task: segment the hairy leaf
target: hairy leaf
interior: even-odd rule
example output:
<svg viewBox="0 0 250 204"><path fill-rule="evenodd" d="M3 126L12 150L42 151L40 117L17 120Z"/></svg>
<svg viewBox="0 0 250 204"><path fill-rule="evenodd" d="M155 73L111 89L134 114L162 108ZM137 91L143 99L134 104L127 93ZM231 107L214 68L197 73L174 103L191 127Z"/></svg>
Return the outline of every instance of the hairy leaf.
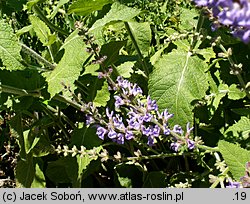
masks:
<svg viewBox="0 0 250 204"><path fill-rule="evenodd" d="M144 56L147 56L149 51L152 35L151 36L151 31L150 24L147 22L142 23L134 22L128 22L130 29L141 52Z"/></svg>
<svg viewBox="0 0 250 204"><path fill-rule="evenodd" d="M234 144L224 141L220 140L218 146L220 151L228 166L230 171L235 179L238 180L243 176L245 175L245 170L246 162L249 162L250 160L250 151L248 151Z"/></svg>
<svg viewBox="0 0 250 204"><path fill-rule="evenodd" d="M243 98L247 95L246 94L243 90L242 92L239 88L238 89L236 84L232 84L229 88L228 97L229 99L234 100L238 100Z"/></svg>
<svg viewBox="0 0 250 204"><path fill-rule="evenodd" d="M146 174L143 185L143 188L162 188L166 187L166 182L165 180L167 175L164 172L160 171L153 171L155 172L150 172Z"/></svg>
<svg viewBox="0 0 250 204"><path fill-rule="evenodd" d="M35 32L40 41L42 42L44 46L46 46L50 45L54 43L56 39L56 37L55 35L51 35L51 32L48 26L41 20L38 17L34 16L29 16L30 21Z"/></svg>
<svg viewBox="0 0 250 204"><path fill-rule="evenodd" d="M90 29L90 31L97 29L101 29L107 24L113 21L129 21L140 13L140 10L135 8L128 7L124 5L117 2L113 4L110 10L103 18L96 21Z"/></svg>
<svg viewBox="0 0 250 204"><path fill-rule="evenodd" d="M121 49L126 43L126 41L113 41L103 45L100 51L101 56L105 56L107 57L103 64L103 66L107 66L106 67L116 62L117 62L119 56L119 52Z"/></svg>
<svg viewBox="0 0 250 204"><path fill-rule="evenodd" d="M102 142L98 137L96 134L96 129L91 127L89 128L88 128L85 126L79 129L75 129L73 133L73 135L71 139L71 145L76 145L77 148L80 148L81 144L82 145L88 149L90 149L97 146L100 146Z"/></svg>
<svg viewBox="0 0 250 204"><path fill-rule="evenodd" d="M245 140L249 138L250 132L250 119L244 116L238 121L238 122L228 128L224 133L225 137L233 136L235 138L241 138L245 139Z"/></svg>
<svg viewBox="0 0 250 204"><path fill-rule="evenodd" d="M35 172L34 179L31 185L31 188L44 188L46 187L46 183L44 175L42 170L38 163L36 163L35 168Z"/></svg>
<svg viewBox="0 0 250 204"><path fill-rule="evenodd" d="M93 102L96 107L101 107L101 106L105 107L110 98L110 93L108 87L108 83L105 81L101 89L102 90L98 90L95 98Z"/></svg>
<svg viewBox="0 0 250 204"><path fill-rule="evenodd" d="M7 70L20 70L24 69L24 67L21 63L22 58L21 57L20 53L21 49L21 47L18 42L18 40L15 34L14 34L10 25L4 22L4 20L0 20L0 60L1 58L3 64Z"/></svg>
<svg viewBox="0 0 250 204"><path fill-rule="evenodd" d="M48 83L48 90L52 97L57 93L59 93L63 88L62 83L63 83L71 87L72 91L74 90L75 86L74 87L74 82L79 76L82 69L82 64L85 62L89 55L86 51L85 48L86 47L79 35L78 36L77 31L75 31L67 38L64 44L64 45L60 48L65 50L65 52L61 60L54 70L48 75L47 76L46 80Z"/></svg>
<svg viewBox="0 0 250 204"><path fill-rule="evenodd" d="M149 93L152 97L152 98L157 100L159 107L161 111L167 108L169 112L174 113L174 117L171 120L172 123L181 125L184 127L187 122L192 122L192 107L191 102L196 99L199 99L203 97L208 87L207 77L204 72L206 68L206 64L201 59L196 56L191 56L191 54L181 50L175 50L170 53L162 57L155 66L155 68L149 78Z"/></svg>
<svg viewBox="0 0 250 204"><path fill-rule="evenodd" d="M69 7L68 14L75 13L75 14L85 16L93 12L94 11L101 10L104 5L108 4L113 2L113 0L79 0L75 2Z"/></svg>
<svg viewBox="0 0 250 204"><path fill-rule="evenodd" d="M35 167L33 161L33 159L31 155L27 155L26 160L19 160L17 163L16 172L16 176L18 183L19 183L24 187L28 188L29 186L30 188L33 181L35 174Z"/></svg>
<svg viewBox="0 0 250 204"><path fill-rule="evenodd" d="M189 29L189 30L193 29L196 25L198 21L197 18L198 20L198 14L196 9L190 9L182 8L181 11L180 19L181 21L179 28L180 26L180 29L187 29L185 30Z"/></svg>
<svg viewBox="0 0 250 204"><path fill-rule="evenodd" d="M135 63L135 62L134 62L129 61L125 62L117 67L116 69L120 77L121 76L125 78L129 78L130 77L132 72L133 72L133 69L132 69Z"/></svg>

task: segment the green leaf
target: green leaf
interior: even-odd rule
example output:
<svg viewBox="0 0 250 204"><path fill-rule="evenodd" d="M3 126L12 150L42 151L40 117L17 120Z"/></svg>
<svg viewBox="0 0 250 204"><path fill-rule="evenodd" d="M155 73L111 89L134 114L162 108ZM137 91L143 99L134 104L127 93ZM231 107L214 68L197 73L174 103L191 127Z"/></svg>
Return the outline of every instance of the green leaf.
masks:
<svg viewBox="0 0 250 204"><path fill-rule="evenodd" d="M196 9L192 9L182 8L180 18L181 23L180 24L179 28L182 30L190 30L196 27L198 20L197 21L198 17L198 14Z"/></svg>
<svg viewBox="0 0 250 204"><path fill-rule="evenodd" d="M130 29L141 52L144 56L147 56L149 51L151 40L152 38L150 24L147 22L142 23L134 22L128 22Z"/></svg>
<svg viewBox="0 0 250 204"><path fill-rule="evenodd" d="M35 169L32 156L30 155L28 155L26 159L27 160L20 160L17 162L16 173L16 178L19 184L20 183L23 187L27 188L32 186L31 185L34 179L35 173Z"/></svg>
<svg viewBox="0 0 250 204"><path fill-rule="evenodd" d="M178 124L184 127L187 122L192 122L192 107L191 102L196 99L200 99L204 96L206 91L208 87L207 76L204 72L206 69L206 63L201 59L196 56L191 56L191 53L188 53L181 50L175 50L170 53L162 57L155 66L155 68L149 77L149 95L158 102L159 110L161 111L167 108L170 113L174 113L174 117L169 121L174 124Z"/></svg>
<svg viewBox="0 0 250 204"><path fill-rule="evenodd" d="M236 84L232 84L229 88L228 97L229 99L234 100L238 100L244 98L246 95L246 93L238 88Z"/></svg>
<svg viewBox="0 0 250 204"><path fill-rule="evenodd" d="M46 187L46 183L45 178L43 172L38 163L36 163L35 168L35 172L34 179L31 185L31 188L44 188Z"/></svg>
<svg viewBox="0 0 250 204"><path fill-rule="evenodd" d="M229 168L230 171L235 179L239 181L240 177L244 176L245 174L245 170L246 162L249 162L250 160L250 151L248 151L234 144L224 141L220 140L218 146L220 151Z"/></svg>
<svg viewBox="0 0 250 204"><path fill-rule="evenodd" d="M77 181L73 183L73 187L81 187L80 183L81 185L81 182L83 173L83 169L84 170L87 168L91 161L92 160L89 155L82 156L78 155L75 157L77 158L78 170L78 174Z"/></svg>
<svg viewBox="0 0 250 204"><path fill-rule="evenodd" d="M250 108L234 108L236 109L231 109L233 112L239 115L244 116L248 116L246 117L250 118Z"/></svg>
<svg viewBox="0 0 250 204"><path fill-rule="evenodd" d="M119 76L121 76L125 78L130 78L131 74L132 72L133 74L133 68L135 64L135 62L128 61L122 64L117 67L116 68L117 71Z"/></svg>
<svg viewBox="0 0 250 204"><path fill-rule="evenodd" d="M216 58L216 54L213 49L212 47L207 47L209 48L205 48L196 50L196 53L201 55L205 58L205 62L209 63L211 58Z"/></svg>
<svg viewBox="0 0 250 204"><path fill-rule="evenodd" d="M108 104L107 103L110 99L110 93L108 88L108 84L107 81L105 81L101 89L102 90L98 90L95 98L93 102L96 107L102 107L100 106L104 107Z"/></svg>
<svg viewBox="0 0 250 204"><path fill-rule="evenodd" d="M36 137L38 136L31 130L27 130L23 132L24 138L25 148L26 154L29 154L32 149L36 146L40 139L40 137Z"/></svg>
<svg viewBox="0 0 250 204"><path fill-rule="evenodd" d="M100 65L98 64L92 64L88 65L86 68L85 66L85 70L83 74L84 75L85 75L89 74L93 76L97 76L100 74L97 72L100 68Z"/></svg>
<svg viewBox="0 0 250 204"><path fill-rule="evenodd" d="M55 17L58 12L60 8L61 7L65 4L69 2L71 0L60 0L57 5L54 9L49 18L52 19Z"/></svg>
<svg viewBox="0 0 250 204"><path fill-rule="evenodd" d="M119 52L121 49L126 43L126 41L113 41L103 45L100 51L101 56L105 56L107 57L103 64L104 68L105 67L109 66L117 61L119 56Z"/></svg>
<svg viewBox="0 0 250 204"><path fill-rule="evenodd" d="M213 116L215 112L219 106L221 100L225 95L226 97L226 95L228 91L228 85L224 84L220 83L222 84L219 84L219 87L215 86L214 89L215 87L214 91L212 87L211 91L212 93L210 95L210 100L207 101L208 105L211 115Z"/></svg>
<svg viewBox="0 0 250 204"><path fill-rule="evenodd" d="M29 0L26 5L27 9L30 10L32 9L32 7L39 3L41 3L47 0Z"/></svg>
<svg viewBox="0 0 250 204"><path fill-rule="evenodd" d="M51 35L51 32L48 26L41 20L36 16L29 16L29 19L36 34L39 39L43 44L45 46L51 45L52 44L56 41L56 37L55 35Z"/></svg>
<svg viewBox="0 0 250 204"><path fill-rule="evenodd" d="M243 139L245 140L249 138L250 134L250 119L246 118L248 117L243 116L238 122L228 128L224 133L225 137L231 137Z"/></svg>
<svg viewBox="0 0 250 204"><path fill-rule="evenodd" d="M65 52L61 60L54 70L48 75L46 74L47 75L46 80L48 83L48 91L51 95L51 97L60 92L63 88L62 83L67 84L65 85L70 86L72 91L75 89L74 82L79 76L82 69L82 65L87 59L89 55L86 51L85 48L86 46L80 37L77 33L77 31L75 31L67 38L64 44L64 45L60 48L65 50Z"/></svg>
<svg viewBox="0 0 250 204"><path fill-rule="evenodd" d="M71 139L71 145L76 145L77 148L80 148L81 144L82 145L88 149L90 149L97 146L100 146L102 142L98 137L96 134L96 129L91 127L89 128L88 129L85 125L83 128L77 129L74 130L73 135Z"/></svg>
<svg viewBox="0 0 250 204"><path fill-rule="evenodd" d="M56 184L63 183L69 183L73 180L77 178L77 173L78 169L76 161L76 158L68 157L64 157L55 161L49 162L48 161L48 166L46 170L46 174L48 178Z"/></svg>
<svg viewBox="0 0 250 204"><path fill-rule="evenodd" d="M113 21L129 21L140 13L140 10L135 8L128 7L124 5L117 2L115 2L111 7L110 11L101 19L97 20L92 26L90 29L90 31L92 31L96 29L101 29L107 24Z"/></svg>
<svg viewBox="0 0 250 204"><path fill-rule="evenodd" d="M21 11L23 9L23 5L28 1L26 0L9 0L5 3L7 3L7 5L9 5L13 8L14 8L16 12L19 11Z"/></svg>
<svg viewBox="0 0 250 204"><path fill-rule="evenodd" d="M143 188L163 188L167 186L166 181L166 174L160 171L154 171L156 172L151 172L147 173L145 179L144 178Z"/></svg>
<svg viewBox="0 0 250 204"><path fill-rule="evenodd" d="M141 186L142 178L142 172L140 172L138 168L134 165L123 164L119 164L115 166L115 170L117 178L118 181L121 187L131 188L133 187L137 187Z"/></svg>
<svg viewBox="0 0 250 204"><path fill-rule="evenodd" d="M25 68L21 63L22 59L20 54L21 48L21 47L18 42L18 40L12 29L10 25L4 22L4 20L0 20L0 58L2 62L5 67L4 68L8 70L21 70Z"/></svg>
<svg viewBox="0 0 250 204"><path fill-rule="evenodd" d="M85 16L93 12L94 11L101 10L104 5L108 4L113 2L113 0L79 0L75 2L69 7L68 14L74 13L78 15Z"/></svg>

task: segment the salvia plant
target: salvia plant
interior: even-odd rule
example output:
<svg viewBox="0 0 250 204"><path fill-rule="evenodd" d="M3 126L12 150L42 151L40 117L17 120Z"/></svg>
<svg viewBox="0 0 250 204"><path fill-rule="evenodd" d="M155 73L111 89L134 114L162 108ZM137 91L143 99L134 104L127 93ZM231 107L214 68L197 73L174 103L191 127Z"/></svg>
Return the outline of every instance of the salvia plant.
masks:
<svg viewBox="0 0 250 204"><path fill-rule="evenodd" d="M243 188L250 187L250 111L249 107L250 93L249 48L250 36L250 2L246 0L176 0L134 0L73 0L1 0L0 7L0 158L0 187L141 187L188 188L195 187L218 188Z"/></svg>

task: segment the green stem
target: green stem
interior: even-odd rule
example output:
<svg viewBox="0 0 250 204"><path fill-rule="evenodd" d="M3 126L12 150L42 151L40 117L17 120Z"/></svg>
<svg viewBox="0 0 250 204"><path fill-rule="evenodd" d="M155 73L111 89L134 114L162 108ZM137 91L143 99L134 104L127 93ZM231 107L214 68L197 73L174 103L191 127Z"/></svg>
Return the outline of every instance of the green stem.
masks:
<svg viewBox="0 0 250 204"><path fill-rule="evenodd" d="M38 90L29 90L21 89L5 85L0 84L0 91L5 93L14 94L20 96L27 96L40 97L41 95L40 91Z"/></svg>
<svg viewBox="0 0 250 204"><path fill-rule="evenodd" d="M133 45L134 45L137 52L142 63L143 68L145 73L148 78L149 75L149 71L144 59L144 58L136 41L135 37L134 37L132 32L130 28L128 23L126 22L124 22L125 26L126 29L133 43Z"/></svg>
<svg viewBox="0 0 250 204"><path fill-rule="evenodd" d="M232 68L233 70L234 68L236 65L236 64L231 56L225 48L220 42L219 45L220 48L226 56ZM242 76L241 75L239 71L237 71L236 75L238 79L241 86L246 94L246 95L248 98L249 100L250 98L250 94L246 87L246 85L244 81Z"/></svg>
<svg viewBox="0 0 250 204"><path fill-rule="evenodd" d="M184 156L182 155L189 156L194 154L189 152L187 153L168 153L166 154L162 153L154 155L143 156L137 157L127 157L122 159L122 161L140 160L147 160L162 159L166 158L175 157Z"/></svg>
<svg viewBox="0 0 250 204"><path fill-rule="evenodd" d="M38 61L42 63L46 66L52 70L55 69L56 66L55 65L51 63L36 52L35 51L24 44L20 43L22 47L22 51Z"/></svg>
<svg viewBox="0 0 250 204"><path fill-rule="evenodd" d="M200 33L202 27L204 22L205 16L203 10L201 10L200 13L198 21L196 28L196 33ZM192 41L190 49L191 52L195 47L198 41L198 35L194 35Z"/></svg>
<svg viewBox="0 0 250 204"><path fill-rule="evenodd" d="M37 5L34 5L33 8L33 10L42 21L48 26L55 31L56 31L64 35L68 36L69 34L68 32L56 26L52 23L49 20L43 13Z"/></svg>
<svg viewBox="0 0 250 204"><path fill-rule="evenodd" d="M62 131L66 137L67 139L71 138L71 136L69 132L68 132L64 126L64 125L60 119L61 118L59 118L52 113L47 107L47 106L42 103L41 102L41 106L46 114L50 117L52 118L55 123Z"/></svg>
<svg viewBox="0 0 250 204"><path fill-rule="evenodd" d="M214 188L220 183L222 179L221 176L225 176L229 171L229 170L228 166L218 177L216 181L210 186L210 188ZM226 177L223 177L223 181L224 179Z"/></svg>
<svg viewBox="0 0 250 204"><path fill-rule="evenodd" d="M71 100L64 97L64 96L57 94L52 98L59 101L70 105L78 110L83 111L84 111L82 106L79 104Z"/></svg>

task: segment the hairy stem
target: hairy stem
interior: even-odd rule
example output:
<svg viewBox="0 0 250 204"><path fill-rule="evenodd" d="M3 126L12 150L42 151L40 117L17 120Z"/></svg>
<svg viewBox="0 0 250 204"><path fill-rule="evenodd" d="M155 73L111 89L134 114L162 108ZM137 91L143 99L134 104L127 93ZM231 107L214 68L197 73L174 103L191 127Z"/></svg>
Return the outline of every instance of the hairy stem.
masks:
<svg viewBox="0 0 250 204"><path fill-rule="evenodd" d="M22 47L22 51L38 61L42 63L51 70L55 69L56 66L44 58L32 49L27 46L24 44L20 43Z"/></svg>
<svg viewBox="0 0 250 204"><path fill-rule="evenodd" d="M249 100L250 98L250 94L246 87L246 85L244 81L242 76L241 75L240 71L237 70L236 69L235 74L237 77L241 86L246 94L246 95L248 98ZM231 56L230 52L229 54L228 52L225 48L220 42L219 45L220 48L226 56L231 66L233 71L234 71L235 68L237 64L236 64Z"/></svg>

